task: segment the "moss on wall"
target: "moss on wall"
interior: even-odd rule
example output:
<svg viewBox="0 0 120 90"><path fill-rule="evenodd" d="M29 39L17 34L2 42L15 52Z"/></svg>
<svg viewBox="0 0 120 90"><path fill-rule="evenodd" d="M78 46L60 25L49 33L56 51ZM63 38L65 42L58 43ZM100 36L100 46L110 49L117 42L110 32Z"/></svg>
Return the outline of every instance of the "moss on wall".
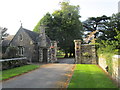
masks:
<svg viewBox="0 0 120 90"><path fill-rule="evenodd" d="M105 53L101 55L99 53L99 57L101 57L105 59L106 61L106 63L108 67L108 73L112 75L112 70L113 72L112 65L112 58L114 54L110 53Z"/></svg>

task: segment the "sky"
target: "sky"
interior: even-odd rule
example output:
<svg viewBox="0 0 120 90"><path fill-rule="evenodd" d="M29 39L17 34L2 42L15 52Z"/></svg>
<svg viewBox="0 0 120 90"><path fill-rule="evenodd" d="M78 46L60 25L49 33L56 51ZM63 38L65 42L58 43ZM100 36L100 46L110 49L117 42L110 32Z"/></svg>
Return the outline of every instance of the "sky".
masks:
<svg viewBox="0 0 120 90"><path fill-rule="evenodd" d="M17 32L21 25L21 21L22 22L22 26L27 29L32 30L33 30L36 25L38 22L47 12L52 13L60 8L59 2L64 1L62 0L0 0L0 26L8 28L8 30L7 32L12 35L13 35ZM69 0L71 5L79 5L80 7L80 13L81 17L80 20L83 21L87 19L89 17L96 17L104 15L111 16L114 12L114 14L118 12L118 4L119 0Z"/></svg>

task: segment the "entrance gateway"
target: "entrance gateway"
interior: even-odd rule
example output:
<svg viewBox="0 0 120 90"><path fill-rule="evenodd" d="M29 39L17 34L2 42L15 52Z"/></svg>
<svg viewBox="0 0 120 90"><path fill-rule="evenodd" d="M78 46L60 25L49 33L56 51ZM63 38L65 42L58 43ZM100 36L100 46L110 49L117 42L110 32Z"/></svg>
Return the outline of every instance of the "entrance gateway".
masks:
<svg viewBox="0 0 120 90"><path fill-rule="evenodd" d="M45 47L43 50L43 63L47 63L48 61L48 54L47 56L48 52L48 51Z"/></svg>
<svg viewBox="0 0 120 90"><path fill-rule="evenodd" d="M97 59L95 45L87 44L81 44L81 40L74 40L75 46L75 63L78 64L97 64Z"/></svg>

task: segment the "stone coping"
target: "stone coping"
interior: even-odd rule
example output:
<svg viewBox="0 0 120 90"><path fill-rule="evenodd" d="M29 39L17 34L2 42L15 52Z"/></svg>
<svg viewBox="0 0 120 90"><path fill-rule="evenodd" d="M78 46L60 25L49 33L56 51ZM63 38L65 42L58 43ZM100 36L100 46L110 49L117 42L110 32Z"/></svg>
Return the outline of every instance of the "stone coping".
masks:
<svg viewBox="0 0 120 90"><path fill-rule="evenodd" d="M5 59L0 59L0 62L8 61L17 60L23 60L28 58L25 57L21 57L23 58L17 58Z"/></svg>
<svg viewBox="0 0 120 90"><path fill-rule="evenodd" d="M115 55L112 57L116 58L120 58L120 55Z"/></svg>

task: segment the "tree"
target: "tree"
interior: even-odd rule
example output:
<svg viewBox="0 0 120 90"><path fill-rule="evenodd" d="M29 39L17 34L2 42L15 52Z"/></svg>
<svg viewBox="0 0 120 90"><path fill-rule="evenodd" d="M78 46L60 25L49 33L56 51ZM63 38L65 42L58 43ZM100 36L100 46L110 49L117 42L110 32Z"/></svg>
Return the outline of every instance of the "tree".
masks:
<svg viewBox="0 0 120 90"><path fill-rule="evenodd" d="M43 25L44 24L45 26L49 27L49 29L51 29L50 27L52 26L52 17L50 13L46 13L46 15L37 24L33 30L34 32L38 32L39 33L40 32L40 25ZM47 29L48 29L48 28Z"/></svg>
<svg viewBox="0 0 120 90"><path fill-rule="evenodd" d="M0 27L0 59L2 56L2 42L4 39L4 38L8 36L8 33L6 33L7 29L7 28Z"/></svg>
<svg viewBox="0 0 120 90"><path fill-rule="evenodd" d="M107 27L107 25L110 21L110 17L108 17L104 15L100 17L91 17L86 20L87 21L82 22L83 24L84 30L88 32L88 34L91 32L93 32L97 30L98 30L100 31L95 34L95 38L99 36L101 32L101 34L103 34Z"/></svg>
<svg viewBox="0 0 120 90"><path fill-rule="evenodd" d="M101 36L100 35L97 41L97 42L99 46L99 50L97 50L101 53L109 53L107 52L115 54L120 54L119 50L120 48L120 13L116 13L118 14L113 14L110 19L108 23L104 25L106 25L106 28Z"/></svg>
<svg viewBox="0 0 120 90"><path fill-rule="evenodd" d="M110 18L109 22L105 24L106 26L105 30L103 31L103 35L102 33L101 36L99 36L100 41L101 39L104 40L110 40L108 41L113 40L118 41L118 39L114 37L117 36L119 31L120 31L120 13L116 13L118 14L113 14Z"/></svg>
<svg viewBox="0 0 120 90"><path fill-rule="evenodd" d="M0 27L0 39L2 40L10 34L6 33L7 29L7 28Z"/></svg>
<svg viewBox="0 0 120 90"><path fill-rule="evenodd" d="M70 5L68 2L61 2L60 5L61 5L61 9L57 10L52 13L52 14L51 16L48 12L39 22L41 24L43 24L47 26L49 28L46 28L46 33L50 38L51 40L55 40L59 42L58 45L61 48L59 49L63 49L66 54L65 57L68 57L68 53L73 53L74 51L74 45L73 41L76 39L80 39L82 40L83 31L82 26L82 24L80 20L78 19L80 18L79 11L79 6ZM34 31L38 31L36 30L34 29Z"/></svg>

